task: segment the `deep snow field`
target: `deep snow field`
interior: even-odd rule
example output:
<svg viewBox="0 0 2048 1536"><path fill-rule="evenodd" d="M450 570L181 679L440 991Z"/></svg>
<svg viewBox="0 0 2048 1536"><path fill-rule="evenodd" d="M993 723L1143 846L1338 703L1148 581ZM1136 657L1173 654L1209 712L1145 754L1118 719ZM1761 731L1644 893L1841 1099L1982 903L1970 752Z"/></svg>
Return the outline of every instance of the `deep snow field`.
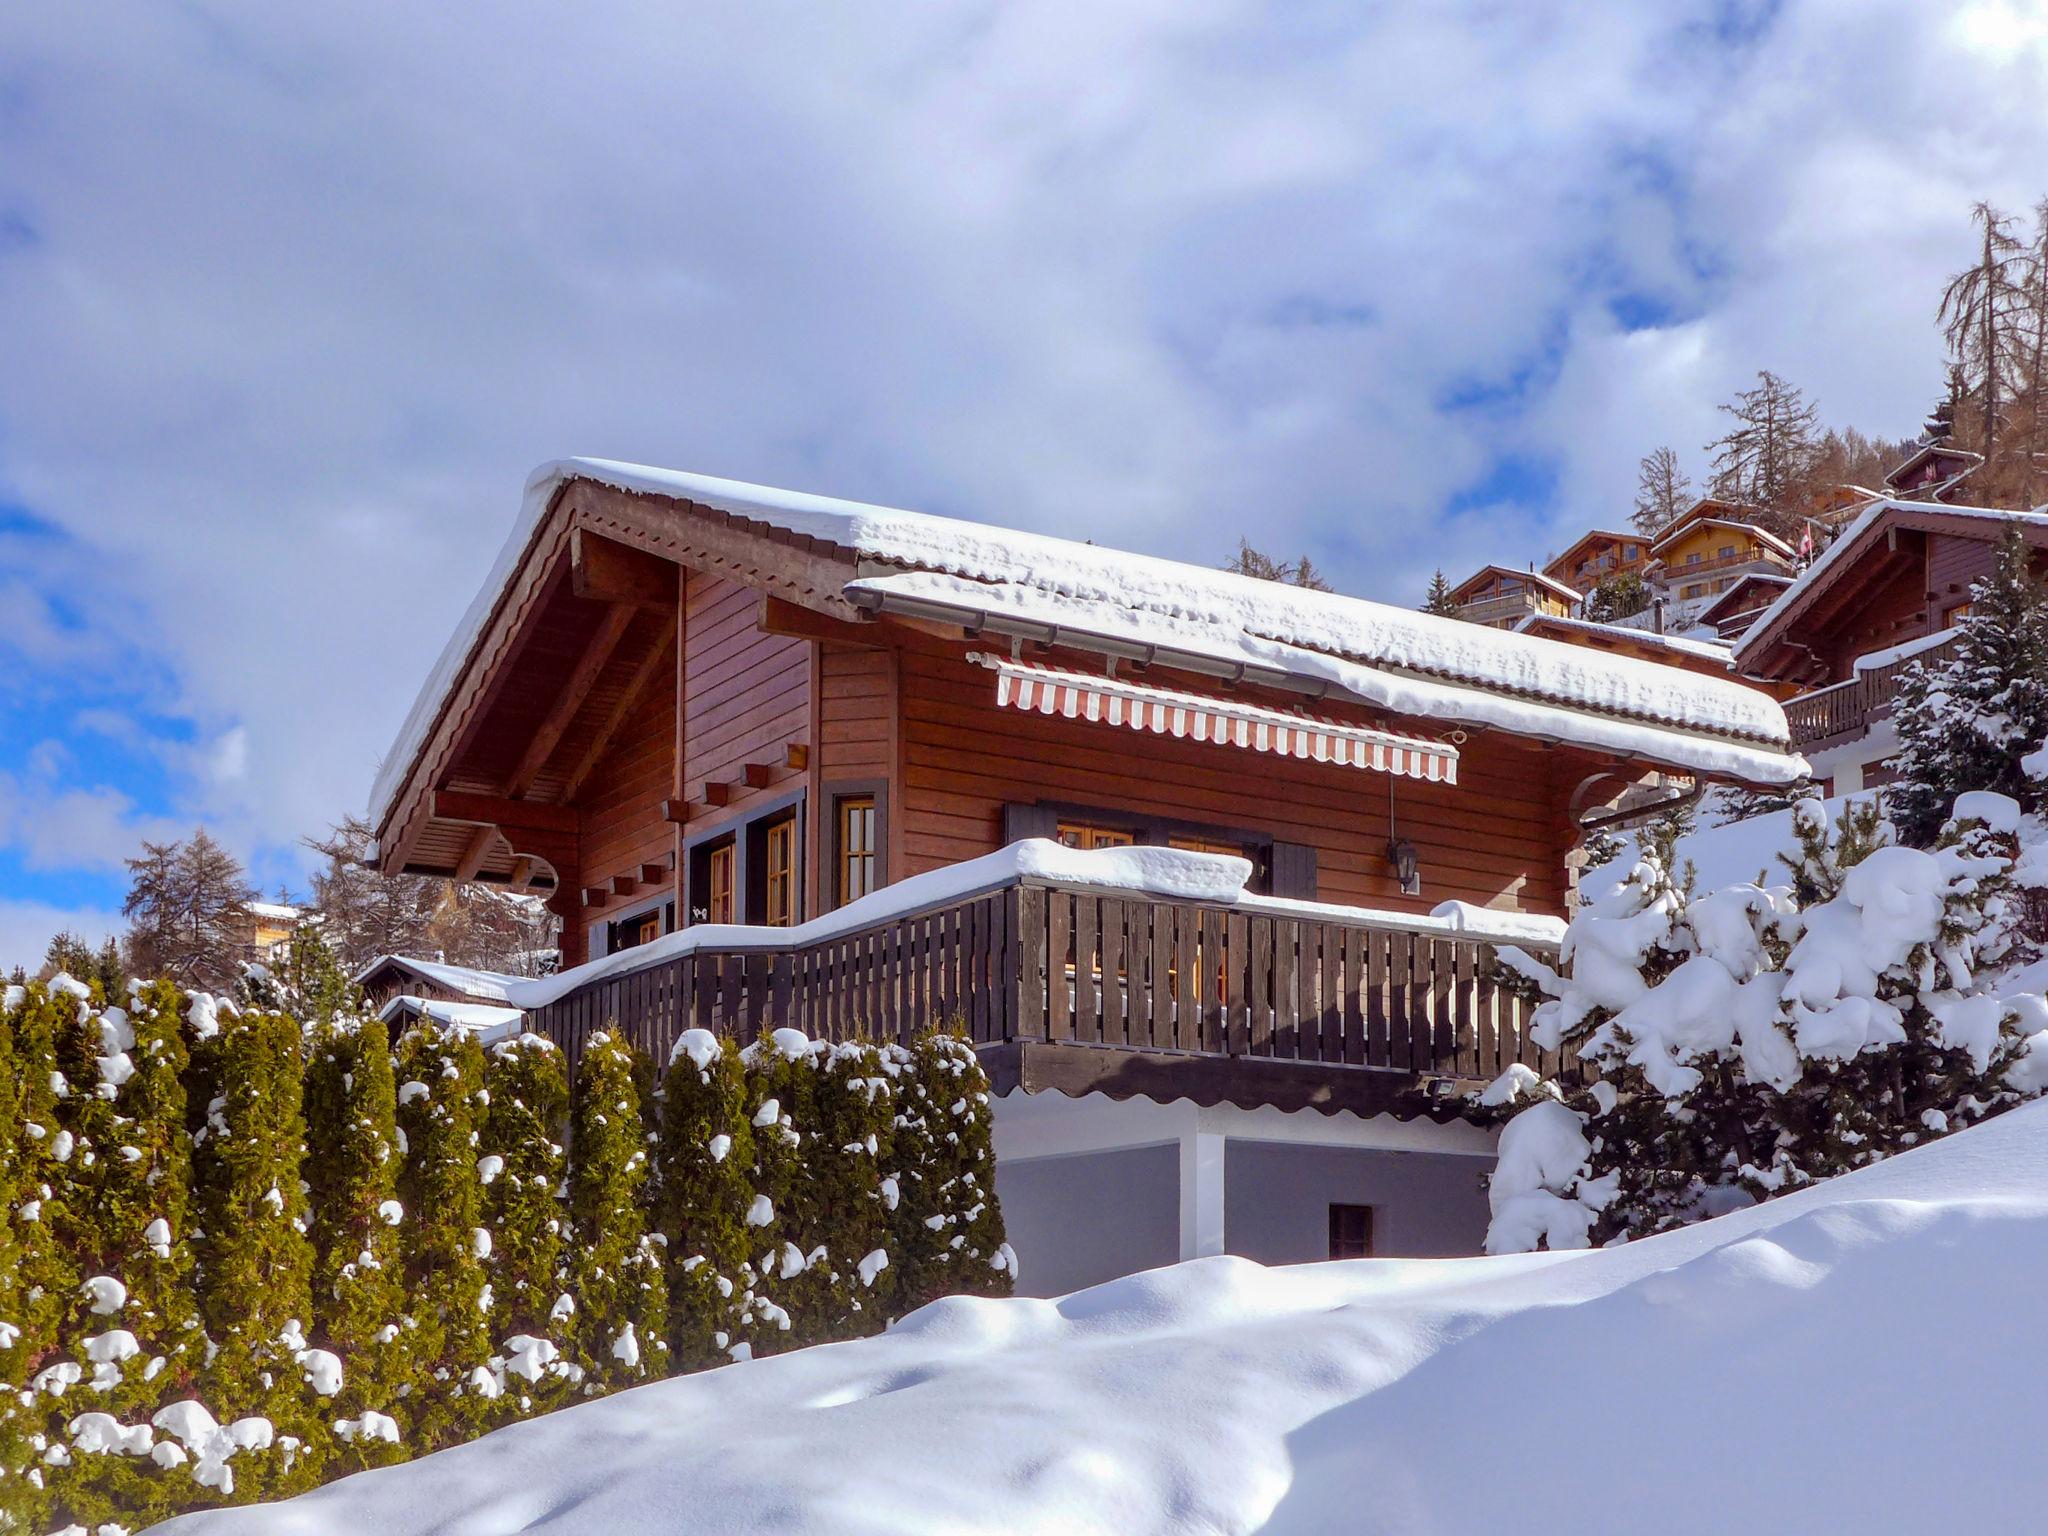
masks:
<svg viewBox="0 0 2048 1536"><path fill-rule="evenodd" d="M1230 1258L1195 1261L1050 1301L943 1300L877 1337L672 1379L500 1431L473 1444L334 1484L288 1504L190 1516L160 1528L190 1536L560 1533L791 1533L1514 1532L1518 1534L2028 1531L2048 1528L2048 1333L2048 1103L2038 1103L1891 1161L1766 1205L1613 1250L1473 1260L1372 1260L1272 1269Z"/></svg>

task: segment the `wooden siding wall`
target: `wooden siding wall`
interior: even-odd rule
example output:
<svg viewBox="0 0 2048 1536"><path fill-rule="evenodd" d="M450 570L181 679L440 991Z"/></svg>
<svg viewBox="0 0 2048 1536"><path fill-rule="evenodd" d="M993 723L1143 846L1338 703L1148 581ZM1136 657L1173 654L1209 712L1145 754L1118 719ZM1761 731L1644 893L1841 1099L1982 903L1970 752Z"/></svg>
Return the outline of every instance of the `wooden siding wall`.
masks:
<svg viewBox="0 0 2048 1536"><path fill-rule="evenodd" d="M901 651L903 707L899 878L988 852L1000 845L1004 802L1046 800L1118 808L1152 816L1260 831L1317 848L1319 896L1328 901L1423 913L1451 897L1483 905L1505 897L1526 874L1517 897L1523 910L1562 913L1565 896L1563 856L1573 844L1565 808L1573 786L1590 766L1577 754L1496 736L1475 736L1462 751L1458 786L1441 785L1280 758L996 708L992 676L939 644L918 639ZM1397 797L1399 832L1417 845L1423 875L1420 897L1401 896L1386 858L1389 783Z"/></svg>
<svg viewBox="0 0 2048 1536"><path fill-rule="evenodd" d="M717 576L691 571L685 578L682 621L683 659L680 687L653 687L591 776L576 802L583 818L581 886L603 886L612 875L634 873L642 863L668 863L677 849L676 829L662 817L663 800L695 792L705 779L731 785L727 807L697 806L687 829L691 834L744 814L757 801L784 795L802 780L779 769L777 780L764 790L744 787L744 768L749 761L781 760L787 744L809 742L809 646L803 641L765 634L758 627L759 592ZM578 929L618 911L642 904L658 892L644 888L579 907ZM676 774L678 691L682 699L682 774Z"/></svg>

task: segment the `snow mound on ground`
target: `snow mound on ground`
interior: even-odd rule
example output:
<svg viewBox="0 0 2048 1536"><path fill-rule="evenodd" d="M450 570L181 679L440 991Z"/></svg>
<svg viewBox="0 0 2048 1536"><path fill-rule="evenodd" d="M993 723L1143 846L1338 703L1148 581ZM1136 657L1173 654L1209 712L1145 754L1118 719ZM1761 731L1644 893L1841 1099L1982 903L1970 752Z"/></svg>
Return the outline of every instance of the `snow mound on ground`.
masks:
<svg viewBox="0 0 2048 1536"><path fill-rule="evenodd" d="M2048 1105L2040 1103L1837 1181L1621 1249L1476 1260L1366 1261L1271 1269L1225 1257L1149 1272L1055 1301L947 1299L917 1312L883 1338L796 1353L659 1383L531 1421L408 1465L362 1474L290 1503L194 1516L163 1528L187 1536L375 1531L385 1536L579 1530L873 1536L883 1532L1270 1533L1516 1530L1522 1533L2036 1529L2044 1485L2037 1459L2048 1342L2032 1324L2048 1253Z"/></svg>

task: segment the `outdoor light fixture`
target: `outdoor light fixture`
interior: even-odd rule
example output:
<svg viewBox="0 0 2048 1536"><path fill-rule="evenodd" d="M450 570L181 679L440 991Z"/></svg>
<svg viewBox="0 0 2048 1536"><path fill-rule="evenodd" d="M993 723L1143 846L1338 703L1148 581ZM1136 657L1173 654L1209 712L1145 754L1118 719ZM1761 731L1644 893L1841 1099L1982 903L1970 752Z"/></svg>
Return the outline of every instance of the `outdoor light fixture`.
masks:
<svg viewBox="0 0 2048 1536"><path fill-rule="evenodd" d="M1403 838L1390 839L1387 850L1388 858L1394 866L1402 893L1412 895L1420 894L1421 884L1418 853L1413 842Z"/></svg>

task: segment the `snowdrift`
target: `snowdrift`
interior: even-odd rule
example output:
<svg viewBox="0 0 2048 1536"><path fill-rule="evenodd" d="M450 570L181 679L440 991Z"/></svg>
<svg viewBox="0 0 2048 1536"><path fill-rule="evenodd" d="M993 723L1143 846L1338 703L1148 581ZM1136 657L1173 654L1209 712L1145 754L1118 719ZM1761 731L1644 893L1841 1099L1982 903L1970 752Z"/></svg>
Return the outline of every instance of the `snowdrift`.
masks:
<svg viewBox="0 0 2048 1536"><path fill-rule="evenodd" d="M2048 1272L2048 1102L1797 1195L1616 1250L1455 1261L1358 1261L1269 1270L1239 1259L1199 1260L1051 1301L941 1301L885 1335L662 1382L501 1431L471 1445L344 1481L280 1506L190 1516L161 1528L185 1536L458 1536L519 1532L887 1533L1480 1532L1970 1531L2039 1529L2048 1484L2048 1344L2039 1325L2041 1277Z"/></svg>

